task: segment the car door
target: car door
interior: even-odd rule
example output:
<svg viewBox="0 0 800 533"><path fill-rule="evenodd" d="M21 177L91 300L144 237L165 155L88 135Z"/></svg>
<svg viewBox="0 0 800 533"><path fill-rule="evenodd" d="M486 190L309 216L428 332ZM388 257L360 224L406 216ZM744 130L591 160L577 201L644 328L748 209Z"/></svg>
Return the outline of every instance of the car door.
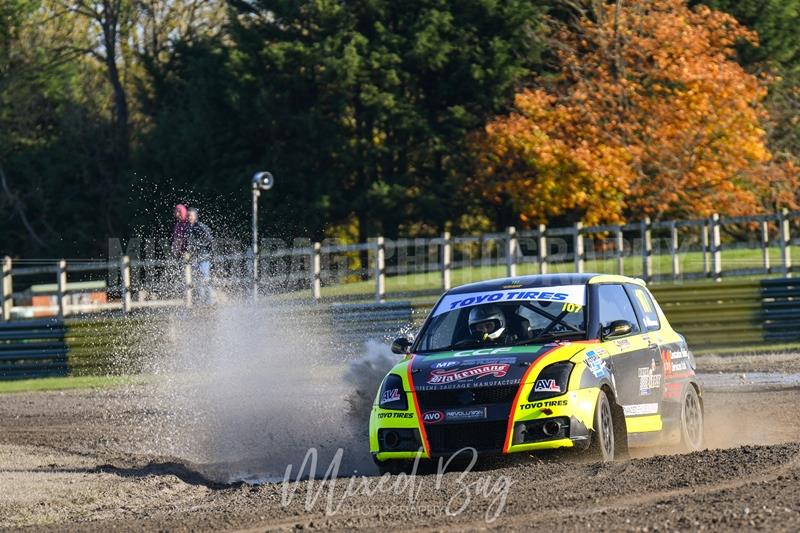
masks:
<svg viewBox="0 0 800 533"><path fill-rule="evenodd" d="M632 300L622 284L603 284L598 287L598 321L602 327L616 320L626 320L633 325L632 333L626 336L605 341L617 350L608 350L614 354L611 360L618 402L623 407L629 432L660 430L661 389L663 380L662 363L658 346L652 343L646 330L646 326L637 314Z"/></svg>

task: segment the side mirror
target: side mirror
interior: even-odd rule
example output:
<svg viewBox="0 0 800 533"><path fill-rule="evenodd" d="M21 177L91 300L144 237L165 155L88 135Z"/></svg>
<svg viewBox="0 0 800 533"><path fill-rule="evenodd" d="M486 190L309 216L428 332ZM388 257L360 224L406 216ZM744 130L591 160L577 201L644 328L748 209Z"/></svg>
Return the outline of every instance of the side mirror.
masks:
<svg viewBox="0 0 800 533"><path fill-rule="evenodd" d="M633 324L626 320L616 320L602 327L601 334L602 339L611 339L625 336L630 334L633 330Z"/></svg>
<svg viewBox="0 0 800 533"><path fill-rule="evenodd" d="M410 340L404 337L401 337L394 340L391 345L391 351L396 354L400 354L403 355L407 354L411 345L412 344Z"/></svg>

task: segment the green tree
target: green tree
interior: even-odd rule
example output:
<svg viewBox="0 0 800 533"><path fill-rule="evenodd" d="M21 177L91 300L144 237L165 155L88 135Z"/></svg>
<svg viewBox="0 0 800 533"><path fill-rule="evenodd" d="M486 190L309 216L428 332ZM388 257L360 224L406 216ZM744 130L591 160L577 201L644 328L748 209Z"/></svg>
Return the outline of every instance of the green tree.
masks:
<svg viewBox="0 0 800 533"><path fill-rule="evenodd" d="M417 221L416 231L436 232L463 211L465 198L460 194L466 169L465 137L492 115L509 107L515 85L538 64L540 9L525 0L463 2L444 0L401 2L382 0L333 1L321 0L304 2L263 0L248 3L233 2L237 10L231 34L236 44L237 79L243 79L246 93L266 119L255 142L265 147L265 161L272 161L306 192L306 204L328 210L335 221L357 220L360 240L380 232L391 236L411 231L406 221ZM317 224L309 228L317 234L325 228Z"/></svg>
<svg viewBox="0 0 800 533"><path fill-rule="evenodd" d="M759 41L757 45L745 42L740 43L738 49L740 60L745 67L754 72L767 73L773 77L767 102L771 117L770 132L770 142L773 149L781 158L796 161L800 154L800 34L800 0L705 0L705 4L730 13L741 23L758 33Z"/></svg>

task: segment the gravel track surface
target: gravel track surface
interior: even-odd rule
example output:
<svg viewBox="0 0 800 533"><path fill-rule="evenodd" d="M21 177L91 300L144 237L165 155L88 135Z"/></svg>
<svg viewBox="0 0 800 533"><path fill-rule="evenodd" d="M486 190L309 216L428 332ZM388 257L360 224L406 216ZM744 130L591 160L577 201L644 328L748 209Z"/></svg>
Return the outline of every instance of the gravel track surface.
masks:
<svg viewBox="0 0 800 533"><path fill-rule="evenodd" d="M141 426L150 413L137 402L139 391L113 390L7 394L0 397L0 528L31 530L139 531L339 529L407 530L427 527L438 530L545 529L552 531L596 530L746 530L799 531L800 521L800 389L715 393L705 394L708 450L685 455L669 454L675 450L638 450L631 459L611 464L593 463L570 453L517 457L482 466L476 472L389 478L379 487L380 477L340 478L334 488L325 484L316 503L307 507L305 496L322 485L303 482L291 485L292 502L283 502L282 484L216 484L213 467L143 452L148 436ZM762 368L764 360L742 358L727 365L714 360L704 371L797 370L795 362L786 357L775 363L778 368Z"/></svg>

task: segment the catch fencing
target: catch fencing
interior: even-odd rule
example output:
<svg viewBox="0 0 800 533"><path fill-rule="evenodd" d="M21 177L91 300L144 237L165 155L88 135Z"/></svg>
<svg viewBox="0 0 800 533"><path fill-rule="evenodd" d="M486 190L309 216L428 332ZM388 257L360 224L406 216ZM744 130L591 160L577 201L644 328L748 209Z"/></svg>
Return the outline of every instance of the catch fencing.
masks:
<svg viewBox="0 0 800 533"><path fill-rule="evenodd" d="M297 241L291 246L269 238L259 247L258 276L253 276L253 257L243 252L215 256L213 283L221 296L235 299L265 293L288 293L292 296L326 302L429 298L456 285L495 277L545 273L592 272L638 276L651 284L702 279L717 280L747 276L790 276L798 270L792 259L792 234L798 234L800 212L782 211L778 213L736 217L713 216L701 219L664 221L645 220L631 224L550 228L543 225L527 230L508 229L504 232L470 236L453 236L447 232L438 237L390 240L380 236L366 243L346 244L330 241L313 243ZM0 275L0 315L2 321L49 314L61 318L76 315L114 311L129 313L140 309L197 305L197 284L191 265L173 260L127 254L100 261L32 261L3 259ZM104 301L88 301L77 296L87 290L79 284L91 280L103 282ZM39 292L52 298L47 304L28 304L32 283L50 284L50 288ZM118 241L108 249L122 251Z"/></svg>

